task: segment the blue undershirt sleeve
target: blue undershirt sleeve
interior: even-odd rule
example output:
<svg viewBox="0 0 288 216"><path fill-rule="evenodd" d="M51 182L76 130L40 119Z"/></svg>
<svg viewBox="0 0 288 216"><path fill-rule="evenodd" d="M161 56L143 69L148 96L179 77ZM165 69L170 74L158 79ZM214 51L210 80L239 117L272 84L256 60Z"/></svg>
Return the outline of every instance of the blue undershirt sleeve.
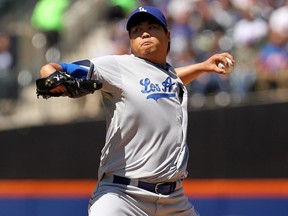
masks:
<svg viewBox="0 0 288 216"><path fill-rule="evenodd" d="M88 73L88 68L86 68L77 64L69 63L59 62L58 64L62 67L62 71L67 73L75 78L86 78L86 77Z"/></svg>

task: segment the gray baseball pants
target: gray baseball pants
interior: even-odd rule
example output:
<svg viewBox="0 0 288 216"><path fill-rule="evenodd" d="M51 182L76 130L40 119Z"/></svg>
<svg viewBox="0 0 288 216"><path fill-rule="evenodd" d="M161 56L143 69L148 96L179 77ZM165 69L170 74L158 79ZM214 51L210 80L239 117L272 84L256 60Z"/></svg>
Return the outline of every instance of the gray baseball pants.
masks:
<svg viewBox="0 0 288 216"><path fill-rule="evenodd" d="M183 192L182 183L177 184L175 191L168 195L163 195L154 193L140 188L135 186L129 185L124 185L112 183L108 180L102 179L98 184L90 200L89 205L89 216L159 216L200 216L189 201L187 197Z"/></svg>

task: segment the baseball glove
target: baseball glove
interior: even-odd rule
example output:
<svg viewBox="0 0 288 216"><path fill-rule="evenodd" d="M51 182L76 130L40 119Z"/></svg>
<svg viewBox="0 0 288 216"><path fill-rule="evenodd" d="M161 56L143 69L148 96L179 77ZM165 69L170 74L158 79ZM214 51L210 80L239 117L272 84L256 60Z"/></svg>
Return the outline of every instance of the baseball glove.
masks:
<svg viewBox="0 0 288 216"><path fill-rule="evenodd" d="M36 80L36 91L37 97L41 96L45 99L52 97L67 96L71 98L77 98L85 95L94 93L94 92L102 87L102 83L97 80L88 79L84 78L75 78L64 72L59 71L57 70L49 76L44 78L40 78ZM50 91L60 85L64 85L66 87L67 91L58 93L53 93Z"/></svg>

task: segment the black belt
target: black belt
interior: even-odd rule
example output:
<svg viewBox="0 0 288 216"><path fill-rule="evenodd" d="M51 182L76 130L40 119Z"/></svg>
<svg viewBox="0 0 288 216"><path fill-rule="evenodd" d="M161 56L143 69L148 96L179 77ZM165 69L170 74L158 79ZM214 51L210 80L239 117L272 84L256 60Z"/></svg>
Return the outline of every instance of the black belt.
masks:
<svg viewBox="0 0 288 216"><path fill-rule="evenodd" d="M168 195L175 191L177 183L177 182L158 183L156 184L139 181L137 186L142 189L155 193L164 195ZM130 185L131 181L131 179L124 177L113 175L113 183L126 185Z"/></svg>

